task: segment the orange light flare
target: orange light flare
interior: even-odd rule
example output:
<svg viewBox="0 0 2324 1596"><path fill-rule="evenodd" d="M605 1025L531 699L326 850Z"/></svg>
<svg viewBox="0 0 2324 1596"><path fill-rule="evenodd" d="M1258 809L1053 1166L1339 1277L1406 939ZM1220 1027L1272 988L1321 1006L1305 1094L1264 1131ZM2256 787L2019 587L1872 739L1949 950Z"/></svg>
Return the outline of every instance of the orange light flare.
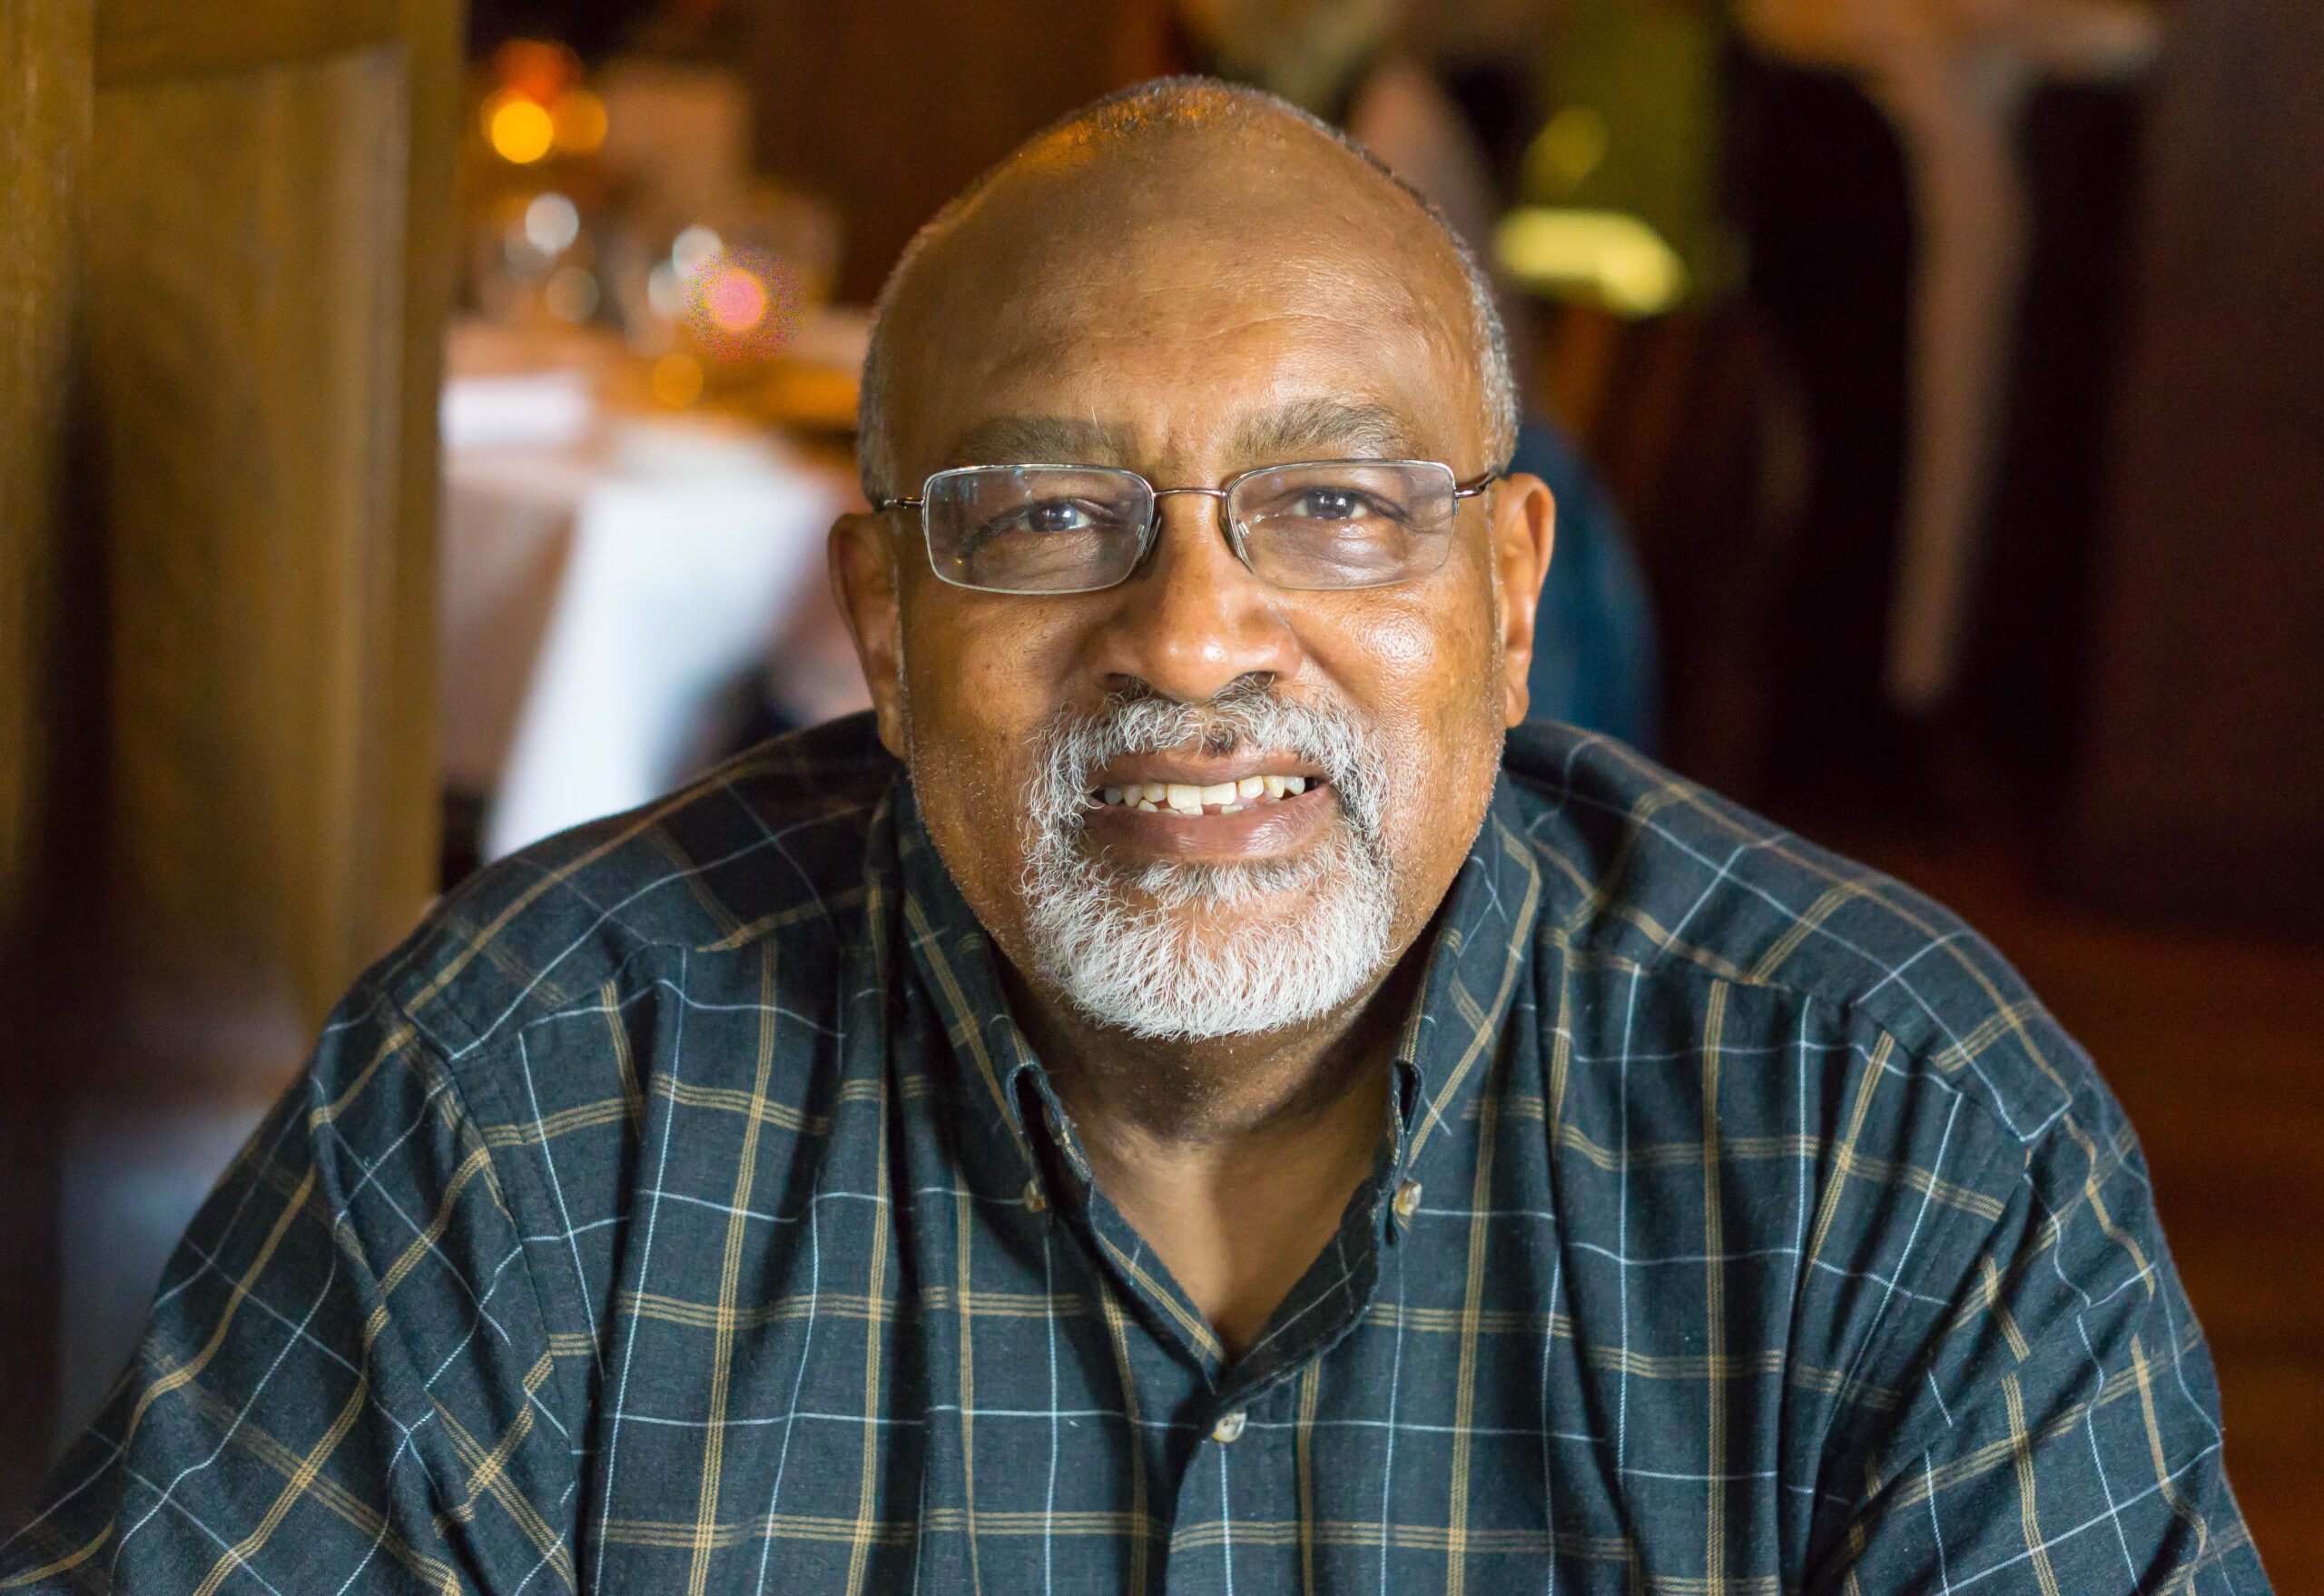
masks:
<svg viewBox="0 0 2324 1596"><path fill-rule="evenodd" d="M517 39L507 42L495 51L491 60L492 77L499 87L530 100L546 108L552 105L564 92L579 84L583 74L578 56L566 45L538 40Z"/></svg>
<svg viewBox="0 0 2324 1596"><path fill-rule="evenodd" d="M487 142L505 161L527 166L546 159L550 153L589 154L603 145L607 131L606 109L602 99L583 86L580 59L565 44L520 38L503 44L492 54L489 71L493 87L481 106L480 121Z"/></svg>
<svg viewBox="0 0 2324 1596"><path fill-rule="evenodd" d="M555 129L549 112L537 102L505 89L488 97L482 109L483 129L487 141L497 154L516 165L530 165L549 154L555 142Z"/></svg>

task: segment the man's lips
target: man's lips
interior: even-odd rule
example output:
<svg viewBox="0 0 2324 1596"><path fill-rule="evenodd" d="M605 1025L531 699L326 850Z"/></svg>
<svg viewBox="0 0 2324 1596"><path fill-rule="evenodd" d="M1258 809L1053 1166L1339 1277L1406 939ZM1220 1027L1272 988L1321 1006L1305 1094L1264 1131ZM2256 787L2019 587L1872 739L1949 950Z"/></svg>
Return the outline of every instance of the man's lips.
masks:
<svg viewBox="0 0 2324 1596"><path fill-rule="evenodd" d="M1083 813L1089 840L1106 852L1137 856L1224 862L1284 857L1309 848L1338 816L1337 794L1329 784L1318 783L1297 793L1182 808L1165 803L1106 803L1102 789Z"/></svg>

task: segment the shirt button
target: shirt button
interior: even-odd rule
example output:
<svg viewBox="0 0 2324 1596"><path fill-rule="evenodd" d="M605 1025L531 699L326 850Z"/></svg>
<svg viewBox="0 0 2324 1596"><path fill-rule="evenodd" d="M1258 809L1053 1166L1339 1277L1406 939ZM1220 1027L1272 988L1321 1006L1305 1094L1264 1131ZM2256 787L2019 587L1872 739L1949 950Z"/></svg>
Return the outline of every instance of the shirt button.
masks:
<svg viewBox="0 0 2324 1596"><path fill-rule="evenodd" d="M1422 1199L1423 1186L1417 1181L1405 1181L1399 1186L1393 1199L1393 1211L1401 1217L1409 1218L1416 1212Z"/></svg>
<svg viewBox="0 0 2324 1596"><path fill-rule="evenodd" d="M1231 1443L1239 1438L1245 1430L1247 1417L1246 1411L1236 1410L1224 1415L1217 1420L1211 1433L1214 1440L1222 1444Z"/></svg>
<svg viewBox="0 0 2324 1596"><path fill-rule="evenodd" d="M1024 1189L1024 1201L1029 1211L1034 1213L1043 1212L1049 1205L1037 1179L1029 1179Z"/></svg>

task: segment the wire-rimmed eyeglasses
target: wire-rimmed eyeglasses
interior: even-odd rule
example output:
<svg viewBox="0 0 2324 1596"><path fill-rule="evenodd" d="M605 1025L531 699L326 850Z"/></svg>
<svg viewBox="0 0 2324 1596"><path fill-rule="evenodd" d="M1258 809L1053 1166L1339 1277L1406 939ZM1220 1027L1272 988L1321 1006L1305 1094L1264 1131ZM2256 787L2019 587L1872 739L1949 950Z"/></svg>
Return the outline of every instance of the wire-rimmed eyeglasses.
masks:
<svg viewBox="0 0 2324 1596"><path fill-rule="evenodd" d="M983 591L1016 594L1069 594L1101 590L1125 581L1146 558L1159 534L1159 500L1172 495L1197 495L1219 500L1221 529L1237 557L1257 576L1279 587L1304 590L1361 589L1428 576L1444 563L1460 502L1485 493L1499 476L1490 471L1464 484L1442 462L1412 460L1330 460L1267 467L1238 473L1216 488L1159 488L1137 472L1115 468L1044 464L973 466L940 471L928 478L919 497L876 499L874 510L919 509L932 569L946 583Z"/></svg>

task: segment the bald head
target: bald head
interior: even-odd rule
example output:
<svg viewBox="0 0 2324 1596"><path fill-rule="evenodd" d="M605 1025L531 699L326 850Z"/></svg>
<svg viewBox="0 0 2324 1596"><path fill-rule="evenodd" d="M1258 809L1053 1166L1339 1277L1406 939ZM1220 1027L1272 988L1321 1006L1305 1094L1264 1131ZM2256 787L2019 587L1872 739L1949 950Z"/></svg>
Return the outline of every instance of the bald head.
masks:
<svg viewBox="0 0 2324 1596"><path fill-rule="evenodd" d="M994 379L987 330L1005 322L1010 361L1039 360L1046 345L1136 334L1167 303L1200 304L1199 318L1256 314L1261 301L1299 300L1300 311L1420 342L1459 369L1482 466L1502 467L1512 448L1516 419L1507 351L1488 285L1468 251L1425 200L1351 140L1285 101L1253 89L1184 77L1149 82L1098 102L1038 135L973 183L914 237L880 295L860 405L860 458L866 492L876 498L912 492L920 473L942 463L913 432L911 402L929 386Z"/></svg>

